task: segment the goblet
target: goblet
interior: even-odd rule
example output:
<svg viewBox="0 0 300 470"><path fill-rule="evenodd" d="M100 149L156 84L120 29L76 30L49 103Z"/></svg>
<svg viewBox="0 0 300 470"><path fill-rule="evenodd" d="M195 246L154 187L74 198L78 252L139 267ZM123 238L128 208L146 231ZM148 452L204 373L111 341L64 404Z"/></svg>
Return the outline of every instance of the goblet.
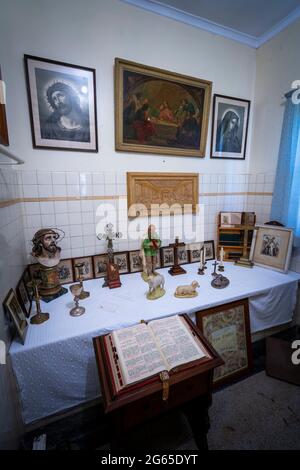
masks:
<svg viewBox="0 0 300 470"><path fill-rule="evenodd" d="M82 288L82 290L80 294L79 299L83 300L90 296L90 293L86 291L84 291L83 285L84 273L83 271L85 264L80 262L75 265L75 268L79 269L78 270L78 281L79 281Z"/></svg>
<svg viewBox="0 0 300 470"><path fill-rule="evenodd" d="M83 288L81 284L74 284L70 286L70 290L72 294L74 297L75 307L73 307L70 311L70 315L73 316L79 316L85 313L85 308L81 306L79 306L79 299Z"/></svg>

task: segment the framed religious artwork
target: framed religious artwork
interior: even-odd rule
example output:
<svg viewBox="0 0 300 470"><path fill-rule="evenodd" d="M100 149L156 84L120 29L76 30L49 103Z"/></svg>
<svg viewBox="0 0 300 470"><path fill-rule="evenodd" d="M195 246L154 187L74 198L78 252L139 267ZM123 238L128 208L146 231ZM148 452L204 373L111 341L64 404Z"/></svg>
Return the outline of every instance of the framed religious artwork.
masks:
<svg viewBox="0 0 300 470"><path fill-rule="evenodd" d="M203 242L198 242L200 243L192 243L187 246L187 249L189 253L189 262L191 263L200 262L201 251L203 247Z"/></svg>
<svg viewBox="0 0 300 470"><path fill-rule="evenodd" d="M114 254L114 263L118 266L119 272L119 274L125 274L129 273L130 269L129 268L129 259L128 252L119 252Z"/></svg>
<svg viewBox="0 0 300 470"><path fill-rule="evenodd" d="M94 152L98 152L97 123L96 100L96 76L95 69L80 66L33 56L24 55L32 133L33 147L57 150L68 150Z"/></svg>
<svg viewBox="0 0 300 470"><path fill-rule="evenodd" d="M204 157L205 153L210 106L212 82L205 80L199 79L117 58L115 62L115 101L116 149L121 151L194 157Z"/></svg>
<svg viewBox="0 0 300 470"><path fill-rule="evenodd" d="M128 217L145 216L159 216L161 215L170 216L194 213L198 213L199 195L199 173L169 173L165 172L161 173L143 172L127 172L127 193Z"/></svg>
<svg viewBox="0 0 300 470"><path fill-rule="evenodd" d="M32 300L26 287L23 276L18 283L16 289L16 293L20 304L27 318L30 316L30 311L32 303Z"/></svg>
<svg viewBox="0 0 300 470"><path fill-rule="evenodd" d="M200 262L201 251L205 246L205 253L206 261L213 260L215 259L215 249L214 240L210 240L210 241L201 242L197 243L192 243L188 245L189 257L189 262L191 263Z"/></svg>
<svg viewBox="0 0 300 470"><path fill-rule="evenodd" d="M6 112L6 92L5 81L2 79L1 68L0 66L0 144L7 146L9 145L9 140L7 123Z"/></svg>
<svg viewBox="0 0 300 470"><path fill-rule="evenodd" d="M177 251L178 261L178 265L185 264L189 262L189 259L187 247L188 246L184 245L182 246L178 246Z"/></svg>
<svg viewBox="0 0 300 470"><path fill-rule="evenodd" d="M225 364L215 369L213 382L215 386L231 381L248 373L252 367L252 358L248 300L248 298L200 311L196 313L196 321L197 325L204 335L224 361Z"/></svg>
<svg viewBox="0 0 300 470"><path fill-rule="evenodd" d="M212 123L211 146L211 158L222 159L236 159L241 160L245 160L249 119L250 105L250 101L248 100L215 94L213 102L213 116Z"/></svg>
<svg viewBox="0 0 300 470"><path fill-rule="evenodd" d="M83 280L88 280L93 279L94 275L93 274L93 263L92 258L93 257L89 256L87 257L73 258L74 279L74 281L78 281L79 279L79 272L80 268L76 267L76 265L81 264L83 264L82 273Z"/></svg>
<svg viewBox="0 0 300 470"><path fill-rule="evenodd" d="M162 247L161 250L161 263L162 267L169 267L174 265L174 247Z"/></svg>
<svg viewBox="0 0 300 470"><path fill-rule="evenodd" d="M140 272L143 270L142 264L142 260L140 256L140 250L129 251L129 261L130 271L131 273Z"/></svg>
<svg viewBox="0 0 300 470"><path fill-rule="evenodd" d="M234 226L236 225L240 225L242 224L243 212L220 212L220 226L224 228L236 227Z"/></svg>
<svg viewBox="0 0 300 470"><path fill-rule="evenodd" d="M252 240L250 254L250 259L255 265L285 273L288 271L291 257L293 241L293 230L291 229L278 226L262 225L255 226L255 228Z"/></svg>
<svg viewBox="0 0 300 470"><path fill-rule="evenodd" d="M60 284L65 284L74 282L74 277L72 259L66 259L60 261L57 267L59 278Z"/></svg>
<svg viewBox="0 0 300 470"><path fill-rule="evenodd" d="M19 336L23 344L25 344L25 340L27 332L28 325L25 314L13 289L10 289L3 303L4 310L9 314L11 318Z"/></svg>
<svg viewBox="0 0 300 470"><path fill-rule="evenodd" d="M205 251L205 255L206 261L213 260L215 259L215 244L214 240L209 240L211 241L205 241L204 243Z"/></svg>
<svg viewBox="0 0 300 470"><path fill-rule="evenodd" d="M93 256L93 264L94 268L95 278L101 278L105 277L107 272L108 256L107 254L100 254L102 255L97 255Z"/></svg>

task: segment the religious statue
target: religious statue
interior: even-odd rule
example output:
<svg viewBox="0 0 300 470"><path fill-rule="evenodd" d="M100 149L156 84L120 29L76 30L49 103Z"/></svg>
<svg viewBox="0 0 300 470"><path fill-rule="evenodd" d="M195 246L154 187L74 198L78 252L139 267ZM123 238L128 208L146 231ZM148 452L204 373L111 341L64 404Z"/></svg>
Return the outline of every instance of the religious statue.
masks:
<svg viewBox="0 0 300 470"><path fill-rule="evenodd" d="M152 275L158 275L155 271L156 266L157 258L161 244L161 240L159 238L158 234L156 233L156 229L154 225L149 225L148 229L147 234L142 243L140 255L142 259L143 271L142 276L145 281L147 281L148 277Z"/></svg>
<svg viewBox="0 0 300 470"><path fill-rule="evenodd" d="M40 294L43 300L49 301L67 292L67 289L63 288L60 283L57 267L60 261L60 255L61 249L56 243L63 238L64 232L60 231L61 235L58 233L58 229L44 228L46 229L41 229L36 232L32 240L33 246L31 254L35 257L40 266L39 273L42 282L39 287Z"/></svg>
<svg viewBox="0 0 300 470"><path fill-rule="evenodd" d="M104 233L97 234L97 238L100 240L104 239L108 242L107 248L108 260L106 274L102 287L109 287L110 289L115 288L121 287L122 284L120 280L119 267L114 261L114 257L113 240L116 239L122 238L122 233L113 231L113 223L108 223L105 227Z"/></svg>
<svg viewBox="0 0 300 470"><path fill-rule="evenodd" d="M157 273L156 276L152 274L148 276L147 280L149 287L149 289L147 295L148 300L154 300L159 298L163 296L166 292L164 288L165 281L163 276L162 275Z"/></svg>

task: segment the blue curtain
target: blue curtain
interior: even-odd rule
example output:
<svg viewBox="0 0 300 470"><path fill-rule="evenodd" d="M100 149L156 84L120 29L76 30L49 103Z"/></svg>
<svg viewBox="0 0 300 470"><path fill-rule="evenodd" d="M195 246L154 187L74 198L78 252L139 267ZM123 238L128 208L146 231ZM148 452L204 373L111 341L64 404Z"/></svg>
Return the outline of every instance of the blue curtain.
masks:
<svg viewBox="0 0 300 470"><path fill-rule="evenodd" d="M299 143L300 125L300 104L295 101L295 91L287 94L286 108L284 115L279 154L272 204L271 215L271 219L279 221L286 226L294 229L295 241L295 246L300 246L300 147Z"/></svg>

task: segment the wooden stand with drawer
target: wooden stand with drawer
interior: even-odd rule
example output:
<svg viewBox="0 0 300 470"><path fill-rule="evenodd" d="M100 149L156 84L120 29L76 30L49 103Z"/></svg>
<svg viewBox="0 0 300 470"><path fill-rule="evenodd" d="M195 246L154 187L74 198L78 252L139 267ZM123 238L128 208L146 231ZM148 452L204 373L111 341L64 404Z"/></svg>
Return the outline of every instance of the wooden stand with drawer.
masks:
<svg viewBox="0 0 300 470"><path fill-rule="evenodd" d="M122 437L127 436L131 429L135 428L149 420L179 408L185 412L192 430L195 441L199 449L207 449L207 441L206 437L209 427L208 409L212 402L213 369L221 365L223 361L188 316L184 315L187 322L206 348L211 357L201 364L188 368L170 373L169 386L169 396L167 401L162 400L162 383L159 377L150 383L141 382L138 388L116 396L112 394L112 381L106 358L103 335L93 339L102 392L104 409L109 422L109 438L112 449L118 450L122 449Z"/></svg>

